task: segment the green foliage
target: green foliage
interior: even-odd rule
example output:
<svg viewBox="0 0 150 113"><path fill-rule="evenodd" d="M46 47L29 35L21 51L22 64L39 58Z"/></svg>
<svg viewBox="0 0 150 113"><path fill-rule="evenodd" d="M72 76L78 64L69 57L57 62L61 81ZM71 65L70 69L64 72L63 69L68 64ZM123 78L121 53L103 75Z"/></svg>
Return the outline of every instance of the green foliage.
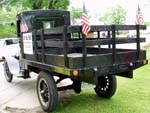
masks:
<svg viewBox="0 0 150 113"><path fill-rule="evenodd" d="M1 8L4 7L9 9L9 7L14 6L17 4L20 4L21 7L25 9L29 9L27 8L32 9L65 9L65 10L67 9L70 2L68 1L70 0L3 0L0 2L0 6Z"/></svg>
<svg viewBox="0 0 150 113"><path fill-rule="evenodd" d="M68 8L70 1L68 0L49 0L49 4L48 8L51 9L61 9L62 11L62 9L66 10Z"/></svg>
<svg viewBox="0 0 150 113"><path fill-rule="evenodd" d="M104 15L101 19L103 21L107 24L109 24L122 25L126 23L126 18L127 12L119 5L117 5L117 6L111 9L106 11Z"/></svg>
<svg viewBox="0 0 150 113"><path fill-rule="evenodd" d="M8 25L2 26L4 25L0 25L0 38L11 37L16 37L17 36L16 33L16 26L14 25L15 26Z"/></svg>
<svg viewBox="0 0 150 113"><path fill-rule="evenodd" d="M0 12L1 10L0 17L0 37L12 37L16 36L16 28L14 26L10 26L11 23L16 23L15 21L16 19L16 15L21 12L25 10L40 9L61 9L65 10L67 9L70 2L68 1L70 0L0 0Z"/></svg>
<svg viewBox="0 0 150 113"><path fill-rule="evenodd" d="M144 22L144 25L146 25L150 26L150 22Z"/></svg>
<svg viewBox="0 0 150 113"><path fill-rule="evenodd" d="M31 9L42 9L43 7L43 2L45 2L45 0L21 0L20 3L24 6L22 7L27 7Z"/></svg>
<svg viewBox="0 0 150 113"><path fill-rule="evenodd" d="M16 24L15 20L16 16L16 12L10 11L12 12L5 12L1 11L0 16L0 38L7 37L16 37L16 29L15 22ZM12 26L10 25L13 24Z"/></svg>
<svg viewBox="0 0 150 113"><path fill-rule="evenodd" d="M80 9L72 8L71 13L71 17L73 18L77 18L75 19L80 18L81 18L82 13L82 9Z"/></svg>

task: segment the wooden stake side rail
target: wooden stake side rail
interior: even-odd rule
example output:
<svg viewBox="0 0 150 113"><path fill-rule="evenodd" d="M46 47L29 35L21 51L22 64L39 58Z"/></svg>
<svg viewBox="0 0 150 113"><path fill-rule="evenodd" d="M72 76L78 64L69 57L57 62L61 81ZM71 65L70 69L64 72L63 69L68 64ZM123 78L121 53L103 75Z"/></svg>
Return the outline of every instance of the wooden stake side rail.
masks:
<svg viewBox="0 0 150 113"><path fill-rule="evenodd" d="M89 39L82 35L82 39L80 38L82 33L81 30L82 27L80 26L66 26L65 24L65 26L48 29L42 29L36 32L36 33L37 34L32 36L40 37L40 39L36 38L38 40L33 40L37 42L37 46L35 49L37 50L38 47L41 47L42 51L41 49L43 55L42 56L43 62L45 61L45 57L44 52L46 47L54 47L63 48L64 57L65 67L68 67L69 64L68 59L67 52L69 47L70 48L81 47L82 49L83 58L82 62L83 64L83 68L86 67L87 45L88 46L93 46L98 45L99 48L100 46L101 45L107 45L110 47L111 43L112 45L112 50L113 58L112 56L113 64L114 66L116 63L116 44L135 43L137 44L137 52L136 56L137 60L139 59L140 49L140 42L144 42L145 40L144 38L140 38L140 29L144 30L145 28L146 30L146 26L142 25L107 25L109 26L103 25L95 26L91 26L91 32L97 32L98 36L97 38ZM135 30L136 32L136 38L116 38L116 32L122 30ZM100 38L100 32L102 31L107 31L108 35L108 38L102 39L104 38ZM74 39L73 34L74 33L78 33L78 39ZM55 37L52 36L56 35L55 36ZM111 31L111 36L110 34Z"/></svg>
<svg viewBox="0 0 150 113"><path fill-rule="evenodd" d="M115 27L116 32L118 30L136 30L137 26L139 26L139 29L144 30L146 29L146 26L144 25L95 25L91 26L91 32L102 31L112 31L112 26L116 26ZM68 26L68 31L67 29L68 33L75 32L81 32L81 26Z"/></svg>

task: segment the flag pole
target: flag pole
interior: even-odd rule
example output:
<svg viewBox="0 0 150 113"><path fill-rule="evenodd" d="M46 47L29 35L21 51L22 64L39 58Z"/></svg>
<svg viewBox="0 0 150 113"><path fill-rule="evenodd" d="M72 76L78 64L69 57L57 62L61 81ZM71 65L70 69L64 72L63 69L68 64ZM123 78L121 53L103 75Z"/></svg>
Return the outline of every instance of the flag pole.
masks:
<svg viewBox="0 0 150 113"><path fill-rule="evenodd" d="M84 32L84 28L85 26L83 18L85 14L84 15L85 11L84 13L85 7L85 5L84 0L83 1L83 5L82 18L82 53L83 59L82 57L83 61L82 64L83 62L83 68L86 67L86 58L87 54L86 41L86 33Z"/></svg>

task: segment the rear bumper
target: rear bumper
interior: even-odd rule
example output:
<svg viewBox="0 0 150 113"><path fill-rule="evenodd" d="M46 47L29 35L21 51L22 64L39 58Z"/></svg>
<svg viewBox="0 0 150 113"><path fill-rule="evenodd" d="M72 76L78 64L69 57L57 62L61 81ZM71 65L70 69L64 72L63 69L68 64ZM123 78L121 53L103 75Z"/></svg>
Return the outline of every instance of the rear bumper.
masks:
<svg viewBox="0 0 150 113"><path fill-rule="evenodd" d="M131 73L133 70L143 66L147 64L148 62L148 60L142 60L140 61L127 63L125 64L117 64L110 66L104 67L88 68L82 69L77 71L79 72L79 73L77 77L76 78L82 81L95 84L97 83L97 77L107 75L116 75L129 78L131 78L134 76ZM71 76L75 76L73 74L73 71Z"/></svg>

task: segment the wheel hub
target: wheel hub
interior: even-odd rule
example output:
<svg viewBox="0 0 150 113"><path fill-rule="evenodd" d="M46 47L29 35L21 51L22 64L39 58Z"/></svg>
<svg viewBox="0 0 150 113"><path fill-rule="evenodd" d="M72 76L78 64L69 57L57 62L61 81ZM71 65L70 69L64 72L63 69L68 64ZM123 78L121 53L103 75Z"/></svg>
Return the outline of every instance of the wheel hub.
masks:
<svg viewBox="0 0 150 113"><path fill-rule="evenodd" d="M108 90L109 86L109 81L110 83L108 76L104 76L100 78L99 83L99 87L98 87L102 93L103 92L104 92Z"/></svg>

